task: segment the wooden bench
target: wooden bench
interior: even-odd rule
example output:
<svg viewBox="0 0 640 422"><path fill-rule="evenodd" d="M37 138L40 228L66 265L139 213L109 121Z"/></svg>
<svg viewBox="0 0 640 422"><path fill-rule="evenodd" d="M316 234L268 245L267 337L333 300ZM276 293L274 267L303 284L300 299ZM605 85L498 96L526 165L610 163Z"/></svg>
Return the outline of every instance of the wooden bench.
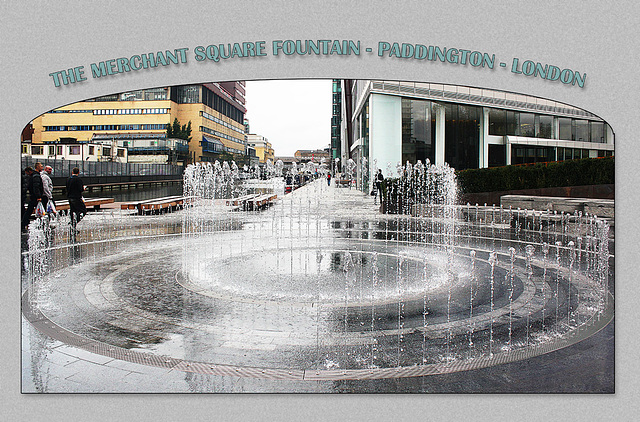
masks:
<svg viewBox="0 0 640 422"><path fill-rule="evenodd" d="M227 199L226 201L226 205L229 206L236 207L241 206L243 207L247 201L255 198L260 195L258 194L247 194L249 195L245 195L235 198Z"/></svg>
<svg viewBox="0 0 640 422"><path fill-rule="evenodd" d="M93 207L94 210L98 210L102 204L113 203L115 198L85 198L84 201L86 207L88 208ZM56 211L62 211L70 209L68 200L59 200L55 202Z"/></svg>
<svg viewBox="0 0 640 422"><path fill-rule="evenodd" d="M144 214L146 212L160 211L164 209L183 207L185 199L189 197L179 196L170 196L168 197L157 198L141 201L127 202L121 204L121 209L125 210L128 209L136 209L140 215Z"/></svg>
<svg viewBox="0 0 640 422"><path fill-rule="evenodd" d="M277 198L277 194L263 194L251 199L247 200L243 209L249 211L257 209L266 207L268 205Z"/></svg>

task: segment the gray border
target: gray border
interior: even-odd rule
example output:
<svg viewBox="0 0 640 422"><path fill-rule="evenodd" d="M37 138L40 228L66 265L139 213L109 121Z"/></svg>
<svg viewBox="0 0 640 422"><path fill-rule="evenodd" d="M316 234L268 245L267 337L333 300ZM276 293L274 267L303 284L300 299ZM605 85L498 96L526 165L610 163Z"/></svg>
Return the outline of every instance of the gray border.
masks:
<svg viewBox="0 0 640 422"><path fill-rule="evenodd" d="M633 264L637 257L638 224L633 221L639 172L632 163L639 90L636 28L639 4L628 0L614 4L592 1L498 3L453 1L435 5L424 1L371 2L307 1L303 3L237 1L220 3L185 1L178 7L168 3L142 0L132 4L103 3L95 6L75 0L55 3L3 1L0 7L3 75L0 156L3 178L1 215L5 215L6 246L0 257L1 267L6 270L1 321L5 340L0 348L3 367L1 382L3 414L14 420L82 418L153 420L193 415L200 419L339 419L347 413L374 420L407 417L447 420L476 417L504 420L539 420L541 415L570 420L592 420L598 417L631 420L638 412L638 342L635 303L639 303ZM296 78L301 77L351 77L433 81L507 90L545 97L582 107L609 121L616 134L617 177L617 245L616 394L607 396L530 395L526 396L474 395L421 396L393 395L260 395L234 396L136 395L20 395L19 225L17 216L19 161L16 136L31 118L54 107L88 97L143 87L214 80ZM47 73L97 61L151 51L238 41L309 38L359 39L372 47L380 40L421 43L487 51L509 60L512 56L540 61L587 72L589 85L582 90L509 74L436 64L365 57L286 57L239 60L216 65L191 61L188 65L88 81L77 86L54 88Z"/></svg>

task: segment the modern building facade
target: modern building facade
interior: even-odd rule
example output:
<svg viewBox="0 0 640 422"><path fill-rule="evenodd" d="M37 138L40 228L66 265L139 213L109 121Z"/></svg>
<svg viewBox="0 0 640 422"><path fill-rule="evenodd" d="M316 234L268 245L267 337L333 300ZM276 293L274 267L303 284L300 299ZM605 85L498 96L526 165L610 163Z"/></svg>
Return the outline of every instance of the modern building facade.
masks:
<svg viewBox="0 0 640 422"><path fill-rule="evenodd" d="M334 79L332 82L332 109L331 132L331 158L335 159L341 157L341 133L340 133L342 109L341 105L342 103L342 85L340 80Z"/></svg>
<svg viewBox="0 0 640 422"><path fill-rule="evenodd" d="M368 80L342 80L341 85L340 159L343 164L350 158L359 163L365 162L368 168L358 180L365 185L377 166L385 173L389 162L394 170L397 163L415 162L447 163L457 170L570 159L614 155L614 136L609 124L589 112L564 104L540 98L500 91L431 83Z"/></svg>
<svg viewBox="0 0 640 422"><path fill-rule="evenodd" d="M260 164L265 164L269 160L274 161L275 153L271 143L264 136L256 134L247 134L247 143L248 147L253 148L258 159Z"/></svg>
<svg viewBox="0 0 640 422"><path fill-rule="evenodd" d="M41 115L32 122L31 143L35 145L79 143L88 143L106 139L129 141L136 143L141 139L148 139L148 145L135 145L146 148L146 153L154 154L149 148L156 147L164 151L168 144L159 141L166 140L166 124L172 124L176 118L182 126L191 122L191 140L188 144L187 162L199 162L214 161L224 152L243 158L247 154L244 119L246 111L244 104L244 82L226 82L145 89L100 97L64 106Z"/></svg>

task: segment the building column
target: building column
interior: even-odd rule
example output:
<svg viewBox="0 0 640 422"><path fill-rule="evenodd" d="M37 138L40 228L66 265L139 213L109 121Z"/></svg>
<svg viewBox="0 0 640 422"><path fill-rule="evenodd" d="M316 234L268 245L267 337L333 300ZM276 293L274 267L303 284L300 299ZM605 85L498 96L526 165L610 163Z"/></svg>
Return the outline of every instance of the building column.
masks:
<svg viewBox="0 0 640 422"><path fill-rule="evenodd" d="M433 106L435 113L436 120L435 125L435 165L443 165L445 162L445 107L441 105L433 103Z"/></svg>
<svg viewBox="0 0 640 422"><path fill-rule="evenodd" d="M489 145L488 141L489 131L489 109L484 107L483 106L480 118L479 150L479 168L487 168L489 165Z"/></svg>
<svg viewBox="0 0 640 422"><path fill-rule="evenodd" d="M505 136L505 140L506 158L506 165L511 165L511 158L512 160L511 153L511 144L509 141L507 136Z"/></svg>
<svg viewBox="0 0 640 422"><path fill-rule="evenodd" d="M369 164L370 180L373 180L373 162L375 161L378 168L382 169L383 173L386 177L393 177L393 174L388 174L387 168L389 164L395 169L396 164L402 161L402 115L401 98L396 96L386 95L372 94L369 98Z"/></svg>

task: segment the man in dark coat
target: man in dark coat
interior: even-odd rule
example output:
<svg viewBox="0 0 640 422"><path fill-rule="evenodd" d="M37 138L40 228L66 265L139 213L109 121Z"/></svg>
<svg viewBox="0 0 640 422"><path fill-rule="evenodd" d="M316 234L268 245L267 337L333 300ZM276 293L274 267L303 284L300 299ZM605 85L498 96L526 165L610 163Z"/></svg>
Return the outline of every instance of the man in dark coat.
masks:
<svg viewBox="0 0 640 422"><path fill-rule="evenodd" d="M32 168L28 167L23 170L21 177L21 219L26 210L26 206L28 199L28 186L30 175L29 170Z"/></svg>
<svg viewBox="0 0 640 422"><path fill-rule="evenodd" d="M381 169L378 169L378 171L375 177L375 184L374 203L377 203L377 196L380 195L380 199L382 203L382 182L384 181L384 177Z"/></svg>
<svg viewBox="0 0 640 422"><path fill-rule="evenodd" d="M27 167L24 172L29 176L27 184L27 191L29 194L29 201L22 215L21 224L23 230L27 230L31 215L39 202L41 202L43 198L43 186L40 174L30 167Z"/></svg>
<svg viewBox="0 0 640 422"><path fill-rule="evenodd" d="M75 229L76 225L83 217L88 212L82 198L82 194L84 191L84 186L82 180L79 176L79 168L75 167L72 170L72 174L68 179L66 183L66 193L70 208L69 211L71 219L71 226Z"/></svg>

